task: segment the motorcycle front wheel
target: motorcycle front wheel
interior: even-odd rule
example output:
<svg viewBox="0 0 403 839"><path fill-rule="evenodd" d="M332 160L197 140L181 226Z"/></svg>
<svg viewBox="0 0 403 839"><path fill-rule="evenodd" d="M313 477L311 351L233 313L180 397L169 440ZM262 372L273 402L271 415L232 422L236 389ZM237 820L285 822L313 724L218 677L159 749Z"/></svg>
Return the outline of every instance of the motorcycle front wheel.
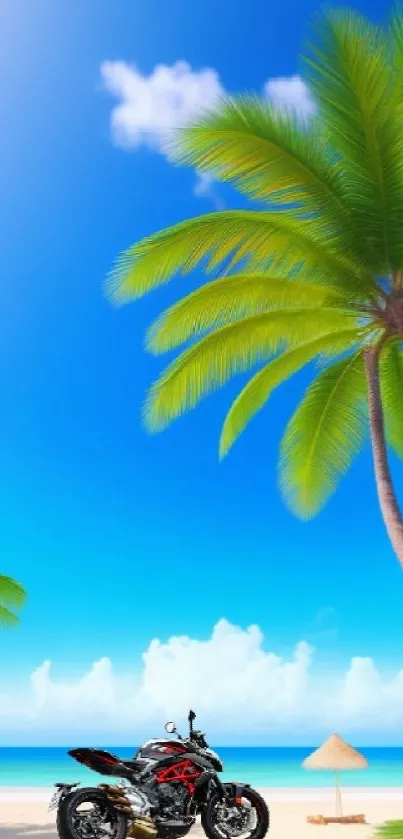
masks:
<svg viewBox="0 0 403 839"><path fill-rule="evenodd" d="M57 831L60 839L125 839L127 827L126 819L124 815L113 808L108 802L103 792L97 788L85 788L70 793L62 799L59 805L57 815Z"/></svg>
<svg viewBox="0 0 403 839"><path fill-rule="evenodd" d="M234 801L222 801L217 797L213 796L208 803L201 815L202 826L208 839L263 839L269 830L270 822L269 810L265 801L252 787L240 787L238 798Z"/></svg>

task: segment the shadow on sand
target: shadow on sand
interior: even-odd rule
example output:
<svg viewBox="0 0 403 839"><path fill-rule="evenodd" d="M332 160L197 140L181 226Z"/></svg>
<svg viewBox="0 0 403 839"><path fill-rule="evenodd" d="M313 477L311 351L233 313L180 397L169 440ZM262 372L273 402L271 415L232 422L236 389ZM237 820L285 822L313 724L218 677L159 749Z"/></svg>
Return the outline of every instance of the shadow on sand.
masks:
<svg viewBox="0 0 403 839"><path fill-rule="evenodd" d="M23 839L31 837L35 839L57 839L57 834L54 824L42 825L13 824L5 827L0 827L0 839Z"/></svg>

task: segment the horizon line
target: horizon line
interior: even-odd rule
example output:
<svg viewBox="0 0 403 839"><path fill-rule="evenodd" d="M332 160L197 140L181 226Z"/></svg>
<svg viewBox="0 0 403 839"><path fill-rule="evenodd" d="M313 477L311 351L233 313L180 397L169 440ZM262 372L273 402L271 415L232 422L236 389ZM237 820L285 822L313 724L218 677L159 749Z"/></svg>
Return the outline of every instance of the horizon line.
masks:
<svg viewBox="0 0 403 839"><path fill-rule="evenodd" d="M213 744L215 749L237 748L270 749L284 748L293 749L314 749L318 747L317 744L267 744L263 745L249 744L238 744L234 743L222 745ZM63 749L68 750L76 747L76 743L64 744L4 744L0 743L0 749L15 748L24 748ZM142 744L133 743L107 744L97 743L97 745L89 746L83 746L83 748L99 748L103 749L130 748L136 748ZM399 749L403 748L403 743L391 744L389 743L356 744L355 748L359 749L378 748L394 748Z"/></svg>

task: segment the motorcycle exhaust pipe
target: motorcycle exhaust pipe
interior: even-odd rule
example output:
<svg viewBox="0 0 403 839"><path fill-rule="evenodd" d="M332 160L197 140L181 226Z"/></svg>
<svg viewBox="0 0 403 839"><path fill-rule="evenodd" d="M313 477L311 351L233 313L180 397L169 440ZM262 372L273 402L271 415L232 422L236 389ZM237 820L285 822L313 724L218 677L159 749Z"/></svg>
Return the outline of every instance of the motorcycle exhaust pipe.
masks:
<svg viewBox="0 0 403 839"><path fill-rule="evenodd" d="M154 821L150 817L144 816L135 819L134 823L130 827L127 835L133 839L156 839L158 831Z"/></svg>
<svg viewBox="0 0 403 839"><path fill-rule="evenodd" d="M110 804L116 809L124 813L128 817L132 816L132 810L129 802L120 788L104 784L100 784L99 787L104 793Z"/></svg>
<svg viewBox="0 0 403 839"><path fill-rule="evenodd" d="M113 807L123 813L132 823L127 832L127 836L133 839L156 839L158 831L154 821L150 816L139 816L133 813L130 803L124 794L121 788L105 784L100 784L99 787L104 792L107 799Z"/></svg>

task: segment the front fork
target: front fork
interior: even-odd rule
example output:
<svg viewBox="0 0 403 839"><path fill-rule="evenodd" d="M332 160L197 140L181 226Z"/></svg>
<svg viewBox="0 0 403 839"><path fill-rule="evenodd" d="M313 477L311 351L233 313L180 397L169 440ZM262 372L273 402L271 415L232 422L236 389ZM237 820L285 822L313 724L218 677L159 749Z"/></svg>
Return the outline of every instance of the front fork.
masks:
<svg viewBox="0 0 403 839"><path fill-rule="evenodd" d="M215 773L210 771L206 771L198 778L195 784L197 790L204 793L202 797L205 805L207 804L214 790L220 801L233 805L240 803L243 795L243 790L251 785L245 784L240 784L233 782L223 784Z"/></svg>
<svg viewBox="0 0 403 839"><path fill-rule="evenodd" d="M234 782L229 782L222 785L224 789L224 798L232 804L242 804L243 792L244 790L250 787L250 785L245 783L241 784Z"/></svg>

